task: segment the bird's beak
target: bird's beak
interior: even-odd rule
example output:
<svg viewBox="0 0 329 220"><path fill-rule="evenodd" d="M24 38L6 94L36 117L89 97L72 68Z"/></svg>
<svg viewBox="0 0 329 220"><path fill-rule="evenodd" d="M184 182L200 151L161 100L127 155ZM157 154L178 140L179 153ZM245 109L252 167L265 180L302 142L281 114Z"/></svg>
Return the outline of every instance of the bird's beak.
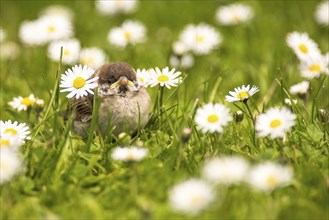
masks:
<svg viewBox="0 0 329 220"><path fill-rule="evenodd" d="M119 86L124 86L128 85L129 80L124 76L121 76L118 81Z"/></svg>
<svg viewBox="0 0 329 220"><path fill-rule="evenodd" d="M126 78L128 77L122 76L118 79L118 81L114 83L110 86L110 89L113 89L118 86L125 86L129 85L134 86L136 85L131 81Z"/></svg>

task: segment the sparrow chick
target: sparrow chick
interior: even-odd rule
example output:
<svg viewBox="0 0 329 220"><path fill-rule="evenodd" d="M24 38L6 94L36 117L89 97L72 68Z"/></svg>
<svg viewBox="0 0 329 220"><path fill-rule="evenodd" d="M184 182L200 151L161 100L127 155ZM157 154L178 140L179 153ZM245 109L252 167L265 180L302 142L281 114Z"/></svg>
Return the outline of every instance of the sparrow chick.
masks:
<svg viewBox="0 0 329 220"><path fill-rule="evenodd" d="M132 135L139 128L143 128L147 122L149 117L150 101L150 96L142 85L137 79L136 75L132 67L122 61L118 63L106 64L95 71L94 76L98 76L98 94L101 101L98 114L98 126L103 136L105 136L111 132L115 135L125 132ZM75 113L73 124L74 131L79 135L83 137L87 137L87 132L90 127L92 117L93 103L93 94L79 99L72 99L71 108Z"/></svg>

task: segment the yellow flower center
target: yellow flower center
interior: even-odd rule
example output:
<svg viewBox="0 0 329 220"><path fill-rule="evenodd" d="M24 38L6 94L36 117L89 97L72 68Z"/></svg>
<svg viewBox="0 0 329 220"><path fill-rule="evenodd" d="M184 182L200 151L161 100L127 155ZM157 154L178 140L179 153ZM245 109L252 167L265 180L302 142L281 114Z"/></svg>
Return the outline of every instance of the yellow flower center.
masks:
<svg viewBox="0 0 329 220"><path fill-rule="evenodd" d="M7 139L1 139L0 145L2 146L0 147L8 147L10 145L10 141Z"/></svg>
<svg viewBox="0 0 329 220"><path fill-rule="evenodd" d="M198 34L197 36L196 34L196 42L201 43L205 40L205 37L202 35Z"/></svg>
<svg viewBox="0 0 329 220"><path fill-rule="evenodd" d="M130 152L128 152L126 156L126 160L130 161L135 160L134 154Z"/></svg>
<svg viewBox="0 0 329 220"><path fill-rule="evenodd" d="M306 54L308 51L308 49L306 45L302 44L299 45L299 49L302 53Z"/></svg>
<svg viewBox="0 0 329 220"><path fill-rule="evenodd" d="M85 79L81 77L77 77L73 82L73 86L77 89L79 89L83 87L86 83L86 80Z"/></svg>
<svg viewBox="0 0 329 220"><path fill-rule="evenodd" d="M139 79L142 83L143 82L145 81L143 77L139 77Z"/></svg>
<svg viewBox="0 0 329 220"><path fill-rule="evenodd" d="M6 134L11 133L12 135L16 135L17 134L17 130L12 128L8 128L3 132Z"/></svg>
<svg viewBox="0 0 329 220"><path fill-rule="evenodd" d="M274 176L269 176L266 180L266 184L269 186L274 186L278 184L278 179Z"/></svg>
<svg viewBox="0 0 329 220"><path fill-rule="evenodd" d="M22 102L21 100L21 104L27 106L28 107L34 104L35 102L36 101L31 99L27 97L25 98L23 98Z"/></svg>
<svg viewBox="0 0 329 220"><path fill-rule="evenodd" d="M212 114L208 116L207 121L210 123L214 123L220 120L219 119L219 118L216 114Z"/></svg>
<svg viewBox="0 0 329 220"><path fill-rule="evenodd" d="M277 119L273 120L272 120L270 124L271 129L272 128L275 128L281 125L282 124L281 120Z"/></svg>
<svg viewBox="0 0 329 220"><path fill-rule="evenodd" d="M160 75L159 77L158 75L158 79L157 77L158 81L163 82L167 82L169 79L170 78L166 75Z"/></svg>
<svg viewBox="0 0 329 220"><path fill-rule="evenodd" d="M242 92L240 92L237 96L238 99L242 100L249 97L249 93L244 91Z"/></svg>
<svg viewBox="0 0 329 220"><path fill-rule="evenodd" d="M125 32L124 35L127 41L130 41L132 37L130 32Z"/></svg>
<svg viewBox="0 0 329 220"><path fill-rule="evenodd" d="M320 72L321 70L321 68L319 64L314 64L310 66L309 67L309 71L314 72Z"/></svg>
<svg viewBox="0 0 329 220"><path fill-rule="evenodd" d="M191 198L191 202L192 206L198 207L202 202L204 200L202 196L198 195L195 196Z"/></svg>
<svg viewBox="0 0 329 220"><path fill-rule="evenodd" d="M70 56L72 54L70 50L68 50L64 49L63 52L63 56Z"/></svg>
<svg viewBox="0 0 329 220"><path fill-rule="evenodd" d="M48 26L48 31L52 33L55 32L56 29L55 26L51 25L52 26Z"/></svg>

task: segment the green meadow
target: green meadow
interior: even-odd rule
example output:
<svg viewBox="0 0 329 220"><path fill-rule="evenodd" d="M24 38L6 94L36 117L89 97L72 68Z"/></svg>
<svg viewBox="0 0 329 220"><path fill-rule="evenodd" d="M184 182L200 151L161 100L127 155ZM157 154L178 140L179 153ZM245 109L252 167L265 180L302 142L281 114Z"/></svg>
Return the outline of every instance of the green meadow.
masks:
<svg viewBox="0 0 329 220"><path fill-rule="evenodd" d="M323 55L329 51L329 28L318 24L313 16L319 1L270 0L266 1L239 1L253 8L254 16L248 23L231 26L219 25L214 18L218 7L234 2L226 0L214 1L189 1L141 0L135 12L113 16L102 15L96 10L94 1L73 0L67 1L1 0L0 27L7 32L4 42L11 41L18 43L20 53L13 59L0 58L1 80L1 112L0 119L26 123L30 129L30 138L19 149L24 169L10 180L1 185L1 219L329 219L328 133L329 129L329 86L328 75L322 74L318 78L306 79L301 76L299 69L299 60L286 42L287 34L295 31L307 33L318 45ZM64 121L63 114L69 101L65 93L59 92L60 75L73 66L53 61L47 57L47 44L42 46L25 46L18 35L23 20L36 20L43 9L54 4L68 7L74 12L73 23L74 37L80 41L81 47L97 47L105 51L109 63L125 61L135 69L163 68L170 65L169 58L173 52L172 46L186 25L204 23L211 25L221 34L222 43L208 55L194 55L194 65L189 68L175 68L182 73L182 84L170 89L158 86L145 88L152 98L150 120L144 128L139 130L136 136L103 137L99 134L96 122L86 140L72 134L70 121ZM201 178L202 165L209 159L224 156L239 156L253 165L269 161L291 167L293 171L293 178L289 184L269 191L258 190L245 183L230 185L215 185L215 200L195 216L173 210L169 200L169 193L173 186L191 178ZM228 103L224 97L241 85L256 85L260 90L248 100L251 113L256 117L271 107L288 107L296 116L296 122L283 139L257 136L252 120L248 116L249 112L243 102ZM229 108L233 117L239 109L244 113L244 119L239 123L234 117L221 133L201 133L194 120L197 109L207 103L220 103ZM127 19L137 20L144 24L147 30L145 42L120 49L106 41L110 29L120 25ZM142 146L149 151L143 160L136 162L115 161L110 155L117 146ZM31 93L45 102L42 111L16 111L7 104L18 96L28 97ZM289 87L304 80L309 80L310 88L303 98L289 92ZM296 99L297 103L290 106L285 105L285 98Z"/></svg>

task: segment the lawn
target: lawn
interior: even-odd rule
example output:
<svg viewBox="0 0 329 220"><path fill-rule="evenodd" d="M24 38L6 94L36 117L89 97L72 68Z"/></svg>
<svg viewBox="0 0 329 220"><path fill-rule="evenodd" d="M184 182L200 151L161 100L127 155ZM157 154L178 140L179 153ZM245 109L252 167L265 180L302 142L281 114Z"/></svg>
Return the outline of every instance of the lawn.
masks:
<svg viewBox="0 0 329 220"><path fill-rule="evenodd" d="M322 1L286 0L238 1L252 11L243 21L243 13L238 11L231 24L225 24L216 17L218 9L238 2L225 0L216 1L200 0L190 1L140 0L132 11L126 8L113 14L106 5L98 8L95 1L72 0L66 1L2 0L0 17L1 39L0 49L1 91L0 113L1 163L1 219L329 219L329 172L328 165L329 135L329 70L328 9L325 25L315 15ZM61 82L66 71L87 61L81 58L84 48L97 48L104 56L100 63L126 62L137 71L143 69L155 82L144 85L151 98L149 121L136 135L113 135L110 130L106 137L99 132L95 110L87 137L82 139L72 131L72 117L65 121L63 116L70 100L67 92L62 92ZM50 55L50 47L62 39L43 36L31 25L24 34L21 27L28 21L35 21L53 13L67 18L59 27L70 24L70 32L62 32L80 45L78 51L65 52L66 46ZM128 43L119 45L119 38L109 39L110 31L121 27L127 20L136 21L146 29L141 40L133 41L134 32L125 35ZM179 73L169 88L160 83L159 78L154 77L156 66L165 76L165 67ZM11 130L12 136L8 135L8 121L27 124L29 133L19 137ZM118 158L113 154L121 147L137 147L145 153ZM193 38L191 33L182 36L188 25L195 27L207 26L200 38ZM308 38L306 50L294 45L302 34ZM20 101L21 111L11 104L16 97L29 97L31 93L34 97ZM54 12L44 10L55 4L63 7ZM195 40L193 44L174 45L185 40ZM293 86L304 81L304 92ZM209 39L209 48L196 47ZM251 86L234 94L235 87ZM78 59L68 59L76 52ZM102 99L94 99L95 107ZM292 43L287 39L295 33ZM206 31L212 32L212 37L207 36ZM96 69L101 65L92 63Z"/></svg>

